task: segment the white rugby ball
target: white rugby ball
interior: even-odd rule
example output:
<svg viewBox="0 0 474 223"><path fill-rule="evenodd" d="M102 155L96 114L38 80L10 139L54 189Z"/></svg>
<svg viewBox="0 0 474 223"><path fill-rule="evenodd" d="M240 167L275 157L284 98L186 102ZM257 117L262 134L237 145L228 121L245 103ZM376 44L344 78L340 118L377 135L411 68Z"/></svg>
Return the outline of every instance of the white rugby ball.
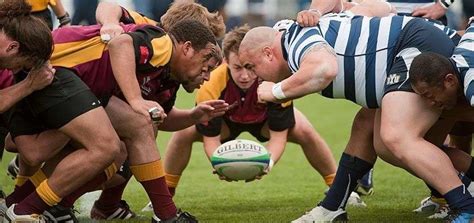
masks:
<svg viewBox="0 0 474 223"><path fill-rule="evenodd" d="M221 175L233 180L245 180L254 179L256 176L261 174L267 168L270 161L270 155L264 146L254 141L242 139L237 139L235 140L229 141L219 146L213 154L211 158L211 162L215 170Z"/></svg>

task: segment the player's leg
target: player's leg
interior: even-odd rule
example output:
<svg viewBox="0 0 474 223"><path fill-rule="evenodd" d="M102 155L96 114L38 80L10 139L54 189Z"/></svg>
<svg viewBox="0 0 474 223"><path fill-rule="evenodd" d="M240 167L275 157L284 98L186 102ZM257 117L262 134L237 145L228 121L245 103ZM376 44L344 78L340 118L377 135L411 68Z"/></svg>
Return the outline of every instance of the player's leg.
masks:
<svg viewBox="0 0 474 223"><path fill-rule="evenodd" d="M88 90L87 86L70 71L63 69L58 69L53 84L25 99L40 119L51 128L56 128L85 147L73 152L62 160L57 166L50 178L42 182L36 190L16 206L12 205L7 213L11 217L20 214L39 214L59 202L61 198L71 193L82 185L107 168L117 169L112 164L120 149L119 139L112 126L105 112L96 97ZM17 142L18 147L27 146L27 143L21 145ZM87 162L90 165L82 165Z"/></svg>
<svg viewBox="0 0 474 223"><path fill-rule="evenodd" d="M164 160L166 177L166 182L171 194L174 196L177 187L182 173L186 167L189 162L191 156L191 152L193 143L198 141L202 141L202 137L197 131L194 125L187 128L173 133L168 143Z"/></svg>
<svg viewBox="0 0 474 223"><path fill-rule="evenodd" d="M293 222L331 221L347 219L346 211L344 210L351 193L357 185L357 180L369 172L376 160L376 156L372 141L373 137L373 125L375 112L374 110L362 108L354 118L350 139L340 160L334 181L326 196L320 204L308 213L297 219Z"/></svg>
<svg viewBox="0 0 474 223"><path fill-rule="evenodd" d="M395 158L395 165L403 166L411 171L441 193L445 198L452 209L474 214L474 200L471 196L465 189L459 178L457 173L447 155L437 147L423 138L428 131L438 119L440 111L430 105L418 95L410 92L394 91L386 94L382 100L382 107L380 117L380 122L376 121L375 126L380 125L380 142L386 146L380 149L386 148L389 152L382 154L381 152L381 157L390 162ZM391 152L394 157L386 159Z"/></svg>
<svg viewBox="0 0 474 223"><path fill-rule="evenodd" d="M125 102L116 97L111 97L107 106L106 111L110 118L115 129L126 145L127 150L129 157L130 168L132 173L135 177L142 185L147 193L153 205L154 213L158 218L163 220L172 219L177 216L177 210L166 184L164 168L161 159L156 143L155 131L152 123L145 118L133 111L129 105Z"/></svg>
<svg viewBox="0 0 474 223"><path fill-rule="evenodd" d="M289 129L288 134L288 141L299 144L303 150L304 154L311 165L315 170L319 172L328 186L332 185L334 178L336 174L336 163L329 147L325 141L318 133L314 128L306 117L298 110L294 107L295 122L295 126Z"/></svg>

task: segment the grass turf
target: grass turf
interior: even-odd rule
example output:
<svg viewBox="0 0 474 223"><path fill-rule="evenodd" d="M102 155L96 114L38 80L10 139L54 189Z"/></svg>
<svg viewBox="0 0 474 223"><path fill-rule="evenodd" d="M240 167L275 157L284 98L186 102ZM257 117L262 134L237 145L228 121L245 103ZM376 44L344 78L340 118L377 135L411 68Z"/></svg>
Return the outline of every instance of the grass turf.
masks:
<svg viewBox="0 0 474 223"><path fill-rule="evenodd" d="M203 222L288 222L297 218L315 206L323 197L323 193L326 187L322 178L307 162L299 146L292 144L288 144L280 162L273 168L272 172L261 180L249 183L239 182L230 183L218 180L216 176L211 174L212 169L204 154L201 143L195 143L191 161L182 177L174 199L178 207L190 212ZM437 222L411 212L427 194L427 190L423 183L400 169L393 167L378 159L374 173L375 195L363 198L369 208L348 208L350 222ZM338 160L345 147L350 131L352 120L359 107L346 101L325 99L317 95L312 95L296 101L296 107L304 113L328 143L333 151L334 157ZM126 222L149 222L152 213L139 211L148 203L147 195L141 186L133 178L126 189L124 197L136 213L140 215L136 220ZM6 153L0 167L0 186L7 192L11 192L14 182L6 176L6 167L13 154ZM90 222L87 210L97 193L88 195L77 202L76 206L80 211L79 218L81 222ZM194 104L193 96L180 91L176 107L183 108L189 108ZM163 155L170 133L160 133L157 141ZM241 138L254 139L247 134L243 134Z"/></svg>

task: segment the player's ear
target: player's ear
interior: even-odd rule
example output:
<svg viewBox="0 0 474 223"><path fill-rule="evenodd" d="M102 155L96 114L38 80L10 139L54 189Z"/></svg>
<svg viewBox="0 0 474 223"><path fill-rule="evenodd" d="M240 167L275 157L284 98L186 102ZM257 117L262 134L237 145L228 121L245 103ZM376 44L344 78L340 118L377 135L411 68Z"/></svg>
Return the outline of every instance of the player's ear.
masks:
<svg viewBox="0 0 474 223"><path fill-rule="evenodd" d="M262 50L265 57L269 59L270 60L274 59L273 58L273 52L271 47L269 46L265 46Z"/></svg>
<svg viewBox="0 0 474 223"><path fill-rule="evenodd" d="M453 74L450 73L445 76L444 81L445 85L452 87L453 86L457 86L458 84L458 80L454 74Z"/></svg>
<svg viewBox="0 0 474 223"><path fill-rule="evenodd" d="M193 51L192 44L190 41L185 41L182 45L182 51L184 55L185 56L186 56L192 52Z"/></svg>

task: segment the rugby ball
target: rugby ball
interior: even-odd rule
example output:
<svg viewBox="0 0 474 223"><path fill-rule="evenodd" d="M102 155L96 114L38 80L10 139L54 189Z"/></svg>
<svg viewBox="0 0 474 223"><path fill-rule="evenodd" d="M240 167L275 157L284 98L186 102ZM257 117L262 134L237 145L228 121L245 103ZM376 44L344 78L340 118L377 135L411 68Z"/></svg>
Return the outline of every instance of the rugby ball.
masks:
<svg viewBox="0 0 474 223"><path fill-rule="evenodd" d="M257 176L263 173L264 170L268 167L270 160L270 155L264 146L254 141L242 139L238 139L229 141L219 146L213 154L211 158L211 163L218 174L226 177L231 180L246 180L253 179Z"/></svg>

